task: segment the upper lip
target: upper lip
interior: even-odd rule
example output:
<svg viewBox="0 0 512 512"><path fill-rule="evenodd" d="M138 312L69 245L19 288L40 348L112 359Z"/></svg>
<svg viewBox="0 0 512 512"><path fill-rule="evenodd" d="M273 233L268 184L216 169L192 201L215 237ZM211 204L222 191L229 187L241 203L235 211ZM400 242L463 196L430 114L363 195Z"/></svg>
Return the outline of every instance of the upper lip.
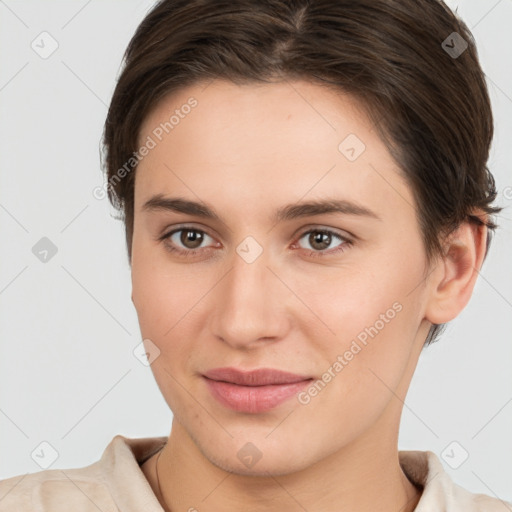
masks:
<svg viewBox="0 0 512 512"><path fill-rule="evenodd" d="M218 381L222 381L239 385L252 386L274 385L283 384L289 384L311 379L311 377L296 374L276 369L268 368L264 368L247 371L229 367L218 368L207 371L203 375L209 379Z"/></svg>

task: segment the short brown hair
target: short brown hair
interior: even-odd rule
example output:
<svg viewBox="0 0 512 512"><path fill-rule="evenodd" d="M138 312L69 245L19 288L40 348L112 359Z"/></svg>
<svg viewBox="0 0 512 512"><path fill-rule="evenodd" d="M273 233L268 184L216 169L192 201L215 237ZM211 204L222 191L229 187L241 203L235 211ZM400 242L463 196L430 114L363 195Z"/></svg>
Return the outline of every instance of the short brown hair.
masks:
<svg viewBox="0 0 512 512"><path fill-rule="evenodd" d="M109 200L123 215L130 264L134 214L135 153L141 124L163 96L198 82L219 78L237 83L268 82L290 79L306 79L351 95L358 100L376 126L379 134L402 171L415 197L417 214L428 259L442 252L441 239L466 220L485 225L489 229L486 254L496 225L491 217L502 209L491 205L497 194L493 177L486 165L493 134L493 117L484 74L480 66L473 36L465 23L439 0L159 0L140 23L125 52L123 69L115 88L104 127L102 165L106 169ZM444 325L433 325L425 343L432 343Z"/></svg>

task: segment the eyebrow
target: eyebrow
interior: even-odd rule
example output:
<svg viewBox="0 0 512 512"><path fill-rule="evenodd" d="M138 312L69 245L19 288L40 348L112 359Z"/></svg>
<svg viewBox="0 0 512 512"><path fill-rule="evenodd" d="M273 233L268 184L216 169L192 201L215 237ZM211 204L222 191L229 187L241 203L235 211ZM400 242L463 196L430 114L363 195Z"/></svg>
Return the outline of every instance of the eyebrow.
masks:
<svg viewBox="0 0 512 512"><path fill-rule="evenodd" d="M280 222L293 219L324 214L339 213L346 215L370 217L379 220L383 220L376 213L366 207L348 200L338 199L325 199L305 202L292 203L276 210L272 218L273 222ZM142 211L171 211L223 222L219 215L211 208L206 205L206 204L177 197L166 197L161 194L157 194L146 201L142 207Z"/></svg>

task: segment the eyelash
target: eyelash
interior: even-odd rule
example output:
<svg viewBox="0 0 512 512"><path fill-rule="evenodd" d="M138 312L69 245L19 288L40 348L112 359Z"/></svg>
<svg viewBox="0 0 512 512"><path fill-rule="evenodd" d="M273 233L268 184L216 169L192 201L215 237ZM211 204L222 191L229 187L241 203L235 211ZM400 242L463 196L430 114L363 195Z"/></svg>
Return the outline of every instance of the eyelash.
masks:
<svg viewBox="0 0 512 512"><path fill-rule="evenodd" d="M340 239L343 243L334 250L313 251L309 250L307 255L310 257L323 257L341 253L345 251L349 247L353 245L353 242L334 231L323 228L312 228L300 234L293 246L306 235L313 233L319 233L331 235L333 237ZM196 256L200 252L206 248L187 250L179 249L175 246L168 243L171 236L178 232L186 230L205 234L213 238L209 234L202 230L192 227L182 226L167 233L158 238L159 241L164 241L167 250L169 251L188 258Z"/></svg>

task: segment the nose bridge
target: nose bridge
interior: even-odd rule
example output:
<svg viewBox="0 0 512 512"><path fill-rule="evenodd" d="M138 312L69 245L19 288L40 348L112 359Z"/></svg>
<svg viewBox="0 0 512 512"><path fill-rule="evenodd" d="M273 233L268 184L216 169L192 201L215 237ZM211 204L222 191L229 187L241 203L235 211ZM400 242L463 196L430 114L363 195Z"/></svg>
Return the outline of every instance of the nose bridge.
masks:
<svg viewBox="0 0 512 512"><path fill-rule="evenodd" d="M254 241L245 239L233 253L229 271L220 284L214 308L212 327L213 334L235 347L249 346L261 339L275 339L283 336L287 325L287 316L282 284L268 267L272 264L269 256L269 252L257 247Z"/></svg>

